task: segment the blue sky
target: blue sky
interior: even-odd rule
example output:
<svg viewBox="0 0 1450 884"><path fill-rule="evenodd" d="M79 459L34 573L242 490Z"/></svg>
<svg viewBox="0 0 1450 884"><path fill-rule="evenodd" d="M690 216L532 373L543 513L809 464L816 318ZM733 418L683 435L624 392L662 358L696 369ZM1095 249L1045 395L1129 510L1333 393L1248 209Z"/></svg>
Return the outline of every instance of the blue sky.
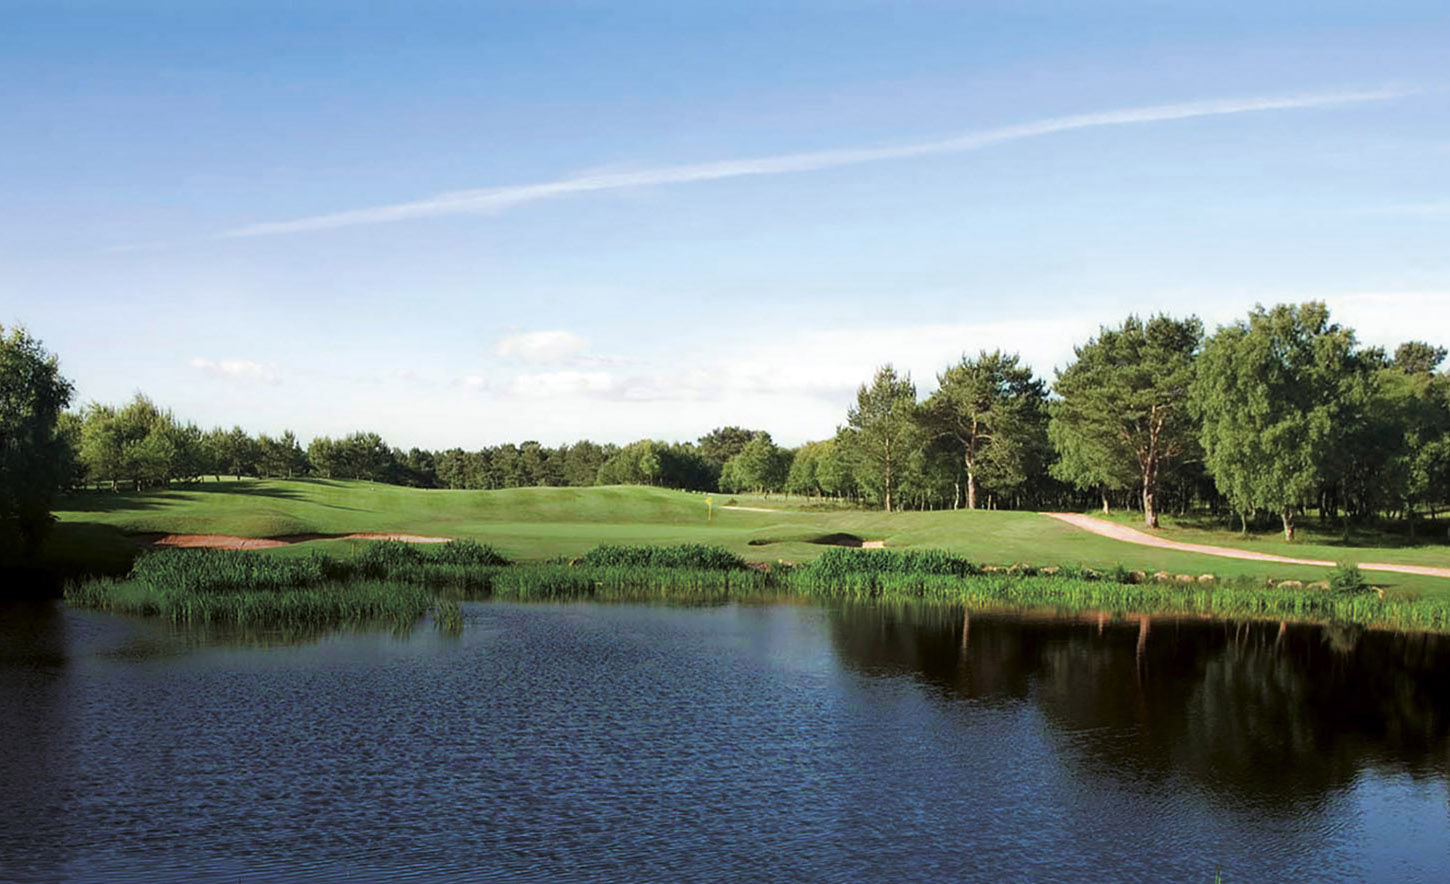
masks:
<svg viewBox="0 0 1450 884"><path fill-rule="evenodd" d="M689 439L726 422L765 428L787 444L831 435L861 382L886 360L910 371L925 394L947 363L984 347L1017 350L1047 378L1087 336L1133 312L1198 313L1210 326L1242 316L1254 303L1322 299L1367 342L1390 346L1411 336L1450 345L1450 12L1443 3L818 2L814 3L137 3L0 1L0 324L23 323L59 356L82 401L122 401L140 389L194 421L308 435L375 428L396 445L473 447L502 441Z"/></svg>

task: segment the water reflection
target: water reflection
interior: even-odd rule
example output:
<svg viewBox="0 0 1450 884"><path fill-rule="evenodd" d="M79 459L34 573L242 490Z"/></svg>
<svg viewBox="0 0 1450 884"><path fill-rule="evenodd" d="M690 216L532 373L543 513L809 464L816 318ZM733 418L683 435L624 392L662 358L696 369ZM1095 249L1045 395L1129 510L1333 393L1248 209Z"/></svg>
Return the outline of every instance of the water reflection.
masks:
<svg viewBox="0 0 1450 884"><path fill-rule="evenodd" d="M822 881L1212 880L1243 881L1440 881L1450 861L1446 781L1446 642L1439 638L1161 620L1049 619L920 607L537 605L465 604L462 634L365 632L300 637L197 632L150 621L44 607L0 613L0 881L140 882L421 880Z"/></svg>
<svg viewBox="0 0 1450 884"><path fill-rule="evenodd" d="M70 834L69 795L56 785L75 782L74 732L70 706L63 700L69 689L66 650L70 637L67 621L57 604L44 602L0 604L0 754L0 857L5 857L11 875L43 880L61 880Z"/></svg>
<svg viewBox="0 0 1450 884"><path fill-rule="evenodd" d="M1331 626L1223 622L1146 617L1124 620L1092 614L1068 618L968 612L957 607L860 605L831 610L831 637L843 663L864 673L909 675L943 693L984 704L1030 703L1081 748L1080 762L1097 772L1150 778L1174 773L1191 775L1222 797L1290 808L1348 786L1367 768L1386 768L1418 776L1446 776L1450 761L1450 639L1437 635L1364 631Z"/></svg>

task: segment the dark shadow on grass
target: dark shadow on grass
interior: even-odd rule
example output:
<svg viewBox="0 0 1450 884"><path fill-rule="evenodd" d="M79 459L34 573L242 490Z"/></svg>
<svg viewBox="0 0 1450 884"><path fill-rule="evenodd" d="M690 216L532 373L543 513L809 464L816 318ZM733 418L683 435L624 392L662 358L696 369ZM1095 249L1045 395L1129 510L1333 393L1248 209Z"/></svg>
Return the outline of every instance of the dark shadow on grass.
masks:
<svg viewBox="0 0 1450 884"><path fill-rule="evenodd" d="M144 542L114 526L99 523L79 522L63 522L56 524L44 547L38 567L63 579L102 575L122 575L128 572L134 559L145 547Z"/></svg>
<svg viewBox="0 0 1450 884"><path fill-rule="evenodd" d="M65 512L111 513L125 511L139 511L159 509L166 502L164 498L159 497L157 492L111 491L99 491L87 490L64 495L56 502L55 510Z"/></svg>
<svg viewBox="0 0 1450 884"><path fill-rule="evenodd" d="M806 538L801 538L794 542L802 542L811 544L855 548L863 547L864 540L858 536L846 533L833 533ZM774 538L758 538L747 541L748 546L763 546L790 541Z"/></svg>
<svg viewBox="0 0 1450 884"><path fill-rule="evenodd" d="M204 481L193 483L174 483L166 489L154 489L140 492L130 491L89 490L71 493L63 497L56 508L61 511L106 513L160 509L168 500L198 499L192 495L226 494L231 495L245 495L300 502L319 507L354 512L367 511L362 508L320 502L303 493L301 489L276 484L281 481L291 483L332 487L339 487L341 483L326 479L248 480L222 482Z"/></svg>
<svg viewBox="0 0 1450 884"><path fill-rule="evenodd" d="M1168 527L1219 533L1230 531L1237 538L1262 541L1266 544L1278 544L1289 550L1298 545L1311 545L1347 549L1375 548L1390 549L1435 549L1450 546L1446 536L1446 521L1419 520L1414 537L1409 536L1408 526L1404 522L1351 524L1347 539L1339 522L1323 522L1312 516L1299 518L1296 544L1282 544L1282 526L1276 522L1250 522L1248 535L1241 534L1237 515L1230 520L1221 515L1196 513L1172 516ZM1141 528L1141 520L1137 523L1127 523L1132 527ZM1184 539L1188 542L1213 542L1210 540L1200 541Z"/></svg>

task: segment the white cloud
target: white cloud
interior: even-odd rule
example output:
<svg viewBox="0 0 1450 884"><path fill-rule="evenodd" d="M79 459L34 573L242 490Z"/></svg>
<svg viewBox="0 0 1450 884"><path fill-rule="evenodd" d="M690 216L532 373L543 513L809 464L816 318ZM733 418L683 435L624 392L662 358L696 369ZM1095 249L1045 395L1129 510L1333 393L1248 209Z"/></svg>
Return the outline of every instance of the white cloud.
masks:
<svg viewBox="0 0 1450 884"><path fill-rule="evenodd" d="M1255 302L1268 304L1326 300L1336 320L1356 329L1364 343L1389 347L1414 337L1450 345L1450 292L1268 292L1235 292L1212 300L1180 294L1140 300L1093 301L1061 311L1039 311L1030 318L1002 321L862 325L774 334L768 337L714 337L672 350L641 351L626 366L571 363L563 367L504 373L492 368L388 401L387 408L361 412L343 411L334 393L316 390L308 413L346 421L346 426L294 427L305 432L338 432L356 425L379 430L392 444L467 447L533 438L552 445L587 437L599 441L626 442L644 437L679 440L696 438L713 427L730 424L768 429L781 445L829 437L844 420L858 385L869 380L876 367L887 361L913 376L923 398L934 389L936 374L965 354L998 348L1017 353L1045 380L1073 358L1073 346L1095 335L1102 323L1117 324L1132 311L1143 317L1162 309L1179 316L1198 312L1211 333L1218 323L1244 318ZM307 396L310 385L289 382L289 389Z"/></svg>
<svg viewBox="0 0 1450 884"><path fill-rule="evenodd" d="M197 356L187 362L190 367L215 377L231 380L267 383L278 383L280 379L275 367L245 360L227 360L215 361Z"/></svg>
<svg viewBox="0 0 1450 884"><path fill-rule="evenodd" d="M818 330L771 341L770 346L722 342L677 358L663 357L653 366L624 377L609 371L553 371L519 375L499 390L500 399L516 403L563 397L580 401L580 407L652 413L659 407L729 407L734 414L746 410L780 415L789 428L804 438L812 433L802 419L818 422L822 413L844 413L859 384L868 382L876 368L891 361L901 371L910 372L923 396L935 387L936 374L965 354L998 347L1017 354L1050 381L1053 368L1072 359L1074 343L1082 341L1099 327L1084 316L1057 316L1050 319ZM835 423L812 431L830 432Z"/></svg>
<svg viewBox="0 0 1450 884"><path fill-rule="evenodd" d="M499 356L513 357L529 361L555 361L581 353L587 348L587 340L571 332L559 330L550 330L517 334L500 339L495 345L495 351Z"/></svg>
<svg viewBox="0 0 1450 884"><path fill-rule="evenodd" d="M1332 319L1355 330L1360 341L1365 344L1383 346L1392 352L1395 346L1408 340L1422 340L1439 345L1450 345L1450 292L1423 292L1368 292L1324 299L1330 308Z"/></svg>
<svg viewBox="0 0 1450 884"><path fill-rule="evenodd" d="M997 349L1016 353L1040 375L1050 379L1053 367L1063 365L1073 357L1073 346L1096 331L1099 323L1087 317L1062 314L1048 318L1004 321L895 325L804 332L773 346L744 351L739 358L726 362L718 373L711 373L715 383L728 393L795 395L846 401L861 383L868 381L878 366L888 363L910 374L922 393L934 388L936 375L962 356Z"/></svg>
<svg viewBox="0 0 1450 884"><path fill-rule="evenodd" d="M610 395L616 391L616 379L608 372L558 371L552 372L519 375L514 378L508 390L514 396L526 399L549 398L583 395L588 396Z"/></svg>
<svg viewBox="0 0 1450 884"><path fill-rule="evenodd" d="M874 162L969 151L1001 143L1083 129L1236 114L1321 107L1391 99L1411 94L1408 90L1388 89L1205 100L1054 117L1017 125L971 132L943 139L875 148L849 148L673 166L633 171L588 174L541 183L445 192L419 200L238 227L220 234L224 238L264 236L459 214L494 213L534 202L585 193L670 184L679 184L753 176L807 172Z"/></svg>

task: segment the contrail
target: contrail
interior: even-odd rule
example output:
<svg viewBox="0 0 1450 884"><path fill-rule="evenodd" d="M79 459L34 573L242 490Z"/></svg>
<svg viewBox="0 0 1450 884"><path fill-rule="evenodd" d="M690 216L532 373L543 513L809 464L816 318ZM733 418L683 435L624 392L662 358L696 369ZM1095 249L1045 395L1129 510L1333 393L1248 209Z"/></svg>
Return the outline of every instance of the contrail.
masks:
<svg viewBox="0 0 1450 884"><path fill-rule="evenodd" d="M967 133L945 139L873 148L850 148L664 167L631 172L593 174L534 184L446 192L418 200L274 222L257 223L226 231L218 236L226 238L265 236L447 215L496 212L528 203L589 192L812 171L883 161L967 151L1001 143L1082 129L1268 111L1322 107L1392 99L1411 94L1409 90L1377 90L1206 100L1055 117L1028 123Z"/></svg>

